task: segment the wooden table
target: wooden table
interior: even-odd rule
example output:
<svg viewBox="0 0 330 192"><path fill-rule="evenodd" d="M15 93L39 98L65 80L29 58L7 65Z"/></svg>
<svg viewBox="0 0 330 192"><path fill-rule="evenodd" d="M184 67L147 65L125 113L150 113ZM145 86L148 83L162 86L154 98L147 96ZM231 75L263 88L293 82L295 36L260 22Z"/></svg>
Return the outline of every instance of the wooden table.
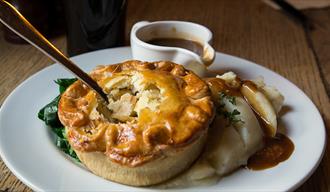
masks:
<svg viewBox="0 0 330 192"><path fill-rule="evenodd" d="M248 59L273 70L290 80L306 93L313 101L320 111L322 115L328 130L330 129L330 105L329 101L330 87L330 9L303 11L318 24L315 29L307 33L300 24L295 22L286 15L269 7L258 0L183 0L171 1L153 0L145 1L129 1L127 13L126 34L126 41L128 45L129 31L134 23L140 20L185 20L200 23L210 28L214 35L214 47L218 51ZM0 89L0 104L2 104L6 97L13 89L27 78L38 71L52 64L51 60L29 45L15 45L7 43L0 37ZM324 192L330 190L330 152L327 150L321 164L312 176L297 191L313 191ZM32 191L21 182L7 169L0 159L0 191ZM62 50L66 51L66 40L64 36L52 39L53 43ZM329 131L326 136L329 138Z"/></svg>

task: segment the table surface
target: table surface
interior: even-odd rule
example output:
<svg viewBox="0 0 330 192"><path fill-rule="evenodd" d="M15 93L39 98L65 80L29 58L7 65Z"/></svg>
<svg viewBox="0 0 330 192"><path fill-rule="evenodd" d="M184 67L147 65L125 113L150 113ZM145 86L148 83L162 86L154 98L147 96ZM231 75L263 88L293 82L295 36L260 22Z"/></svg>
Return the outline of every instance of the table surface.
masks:
<svg viewBox="0 0 330 192"><path fill-rule="evenodd" d="M142 20L185 20L199 23L206 26L214 33L214 46L217 51L241 57L255 62L271 69L290 80L306 93L320 110L328 131L330 128L330 105L329 101L330 87L330 8L314 10L305 10L304 12L315 24L314 28L307 31L298 23L279 11L273 9L258 0L206 0L202 1L196 0L183 0L171 1L153 0L129 1L127 9L125 40L128 46L130 28L136 22ZM29 45L17 45L6 43L1 35L0 40L0 106L14 88L34 73L54 63L37 50ZM324 157L316 172L296 191L314 191L321 192L330 191L330 153L327 149ZM0 191L32 191L28 187L18 180L8 169L0 159ZM61 51L66 51L66 40L64 35L50 39ZM326 136L329 138L329 131Z"/></svg>

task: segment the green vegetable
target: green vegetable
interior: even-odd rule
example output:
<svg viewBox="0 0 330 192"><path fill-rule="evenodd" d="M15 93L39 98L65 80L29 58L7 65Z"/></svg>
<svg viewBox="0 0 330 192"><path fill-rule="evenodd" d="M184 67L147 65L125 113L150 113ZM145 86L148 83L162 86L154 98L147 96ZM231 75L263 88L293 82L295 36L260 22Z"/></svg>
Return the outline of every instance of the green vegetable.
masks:
<svg viewBox="0 0 330 192"><path fill-rule="evenodd" d="M46 125L47 125L51 127L59 127L63 125L59 121L57 113L58 109L58 104L60 97L60 95L59 95L48 104L40 110L38 114L38 118L44 121Z"/></svg>
<svg viewBox="0 0 330 192"><path fill-rule="evenodd" d="M60 94L38 112L38 118L45 122L46 125L50 127L52 131L56 134L56 146L62 150L64 152L79 162L80 162L76 154L69 144L67 138L64 127L59 120L57 112L58 112L58 103L60 99L62 93L73 83L78 79L74 78L72 79L58 79L54 82L59 85L59 90Z"/></svg>
<svg viewBox="0 0 330 192"><path fill-rule="evenodd" d="M71 78L73 79L58 79L54 82L59 85L59 90L61 95L71 84L73 84L77 79L75 78Z"/></svg>

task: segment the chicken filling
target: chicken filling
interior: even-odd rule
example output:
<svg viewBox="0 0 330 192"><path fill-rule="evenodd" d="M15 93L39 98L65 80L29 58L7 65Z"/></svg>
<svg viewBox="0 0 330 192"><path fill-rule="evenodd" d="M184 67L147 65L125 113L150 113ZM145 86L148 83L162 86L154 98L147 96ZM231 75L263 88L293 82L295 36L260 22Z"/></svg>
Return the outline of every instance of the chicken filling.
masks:
<svg viewBox="0 0 330 192"><path fill-rule="evenodd" d="M129 75L123 75L114 77L104 85L108 93L108 97L109 101L108 107L112 113L111 113L110 117L120 122L134 121L139 116L141 109L148 108L152 111L156 111L161 103L161 91L156 85L143 81L139 73L136 73L131 76Z"/></svg>

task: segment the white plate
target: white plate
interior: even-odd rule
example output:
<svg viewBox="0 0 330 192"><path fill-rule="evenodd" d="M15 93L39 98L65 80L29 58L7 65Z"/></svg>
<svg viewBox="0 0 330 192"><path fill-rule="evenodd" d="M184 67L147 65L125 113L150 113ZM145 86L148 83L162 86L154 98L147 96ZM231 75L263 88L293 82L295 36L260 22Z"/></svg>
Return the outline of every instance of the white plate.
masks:
<svg viewBox="0 0 330 192"><path fill-rule="evenodd" d="M72 77L73 76L56 63L30 77L14 90L8 97L1 108L0 115L0 153L3 160L10 170L27 185L37 191L127 191L156 190L145 188L135 188L111 182L96 176L73 162L54 145L52 138L53 134L37 117L38 110L58 95L58 88L53 81L58 78ZM299 89L289 81L277 74L263 67L239 58L223 54L217 53L215 64L210 68L216 70L225 69L232 70L246 78L254 78L259 75L263 75L267 84L276 86L285 96L285 105L290 109L280 120L287 130L287 134L295 144L295 149L291 157L286 161L273 168L260 171L252 171L245 169L241 169L222 179L218 184L210 186L201 186L183 190L207 191L211 190L222 191L282 191L293 190L303 183L313 172L318 165L322 157L325 145L325 128L321 117L317 109L308 97ZM91 71L97 64L104 64L117 63L131 58L130 47L108 49L89 53L74 57L73 60L86 71Z"/></svg>

